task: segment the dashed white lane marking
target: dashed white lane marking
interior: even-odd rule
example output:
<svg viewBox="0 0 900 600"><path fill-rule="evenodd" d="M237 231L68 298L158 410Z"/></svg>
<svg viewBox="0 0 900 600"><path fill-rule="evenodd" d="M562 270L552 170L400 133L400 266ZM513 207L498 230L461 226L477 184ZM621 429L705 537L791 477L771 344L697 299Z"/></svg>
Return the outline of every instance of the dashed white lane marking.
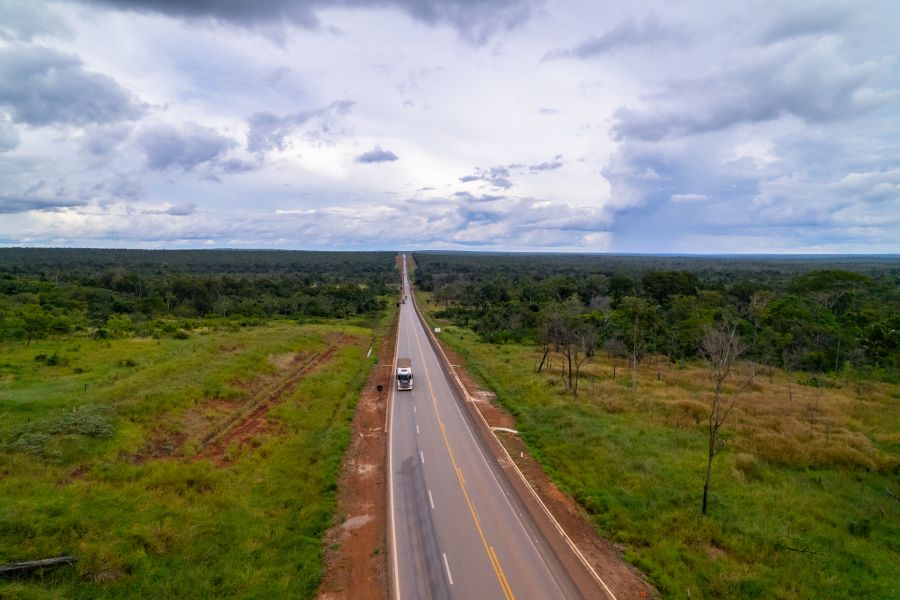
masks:
<svg viewBox="0 0 900 600"><path fill-rule="evenodd" d="M416 423L416 433L419 434L420 432L419 427Z"/></svg>
<svg viewBox="0 0 900 600"><path fill-rule="evenodd" d="M435 508L432 493L429 489L428 491L428 494L431 507L432 510L436 509Z"/></svg>
<svg viewBox="0 0 900 600"><path fill-rule="evenodd" d="M414 404L413 408L414 414L416 411L416 407Z"/></svg>
<svg viewBox="0 0 900 600"><path fill-rule="evenodd" d="M420 455L421 463L423 464L425 463L424 456L423 452L420 449Z"/></svg>
<svg viewBox="0 0 900 600"><path fill-rule="evenodd" d="M443 553L443 558L448 578L450 586L451 585L453 585L453 579L450 570L447 558L446 553Z"/></svg>

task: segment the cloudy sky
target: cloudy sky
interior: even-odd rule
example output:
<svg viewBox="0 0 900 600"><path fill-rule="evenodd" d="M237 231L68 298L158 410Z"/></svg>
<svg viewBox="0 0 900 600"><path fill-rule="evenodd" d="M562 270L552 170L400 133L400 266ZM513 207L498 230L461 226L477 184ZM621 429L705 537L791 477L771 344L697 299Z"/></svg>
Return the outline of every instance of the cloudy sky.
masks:
<svg viewBox="0 0 900 600"><path fill-rule="evenodd" d="M900 253L900 5L895 1L763 1L319 0L0 0L0 245L348 249L446 249L698 253Z"/></svg>

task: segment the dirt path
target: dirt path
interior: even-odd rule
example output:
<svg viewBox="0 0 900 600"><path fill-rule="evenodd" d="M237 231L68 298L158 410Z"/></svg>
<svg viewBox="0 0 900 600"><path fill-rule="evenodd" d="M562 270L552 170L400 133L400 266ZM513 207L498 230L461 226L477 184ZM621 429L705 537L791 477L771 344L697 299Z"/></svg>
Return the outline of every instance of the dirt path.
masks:
<svg viewBox="0 0 900 600"><path fill-rule="evenodd" d="M326 551L325 572L318 596L319 600L382 600L387 598L387 557L386 534L386 434L384 430L387 401L390 390L397 322L396 318L381 342L378 352L378 363L373 369L360 397L352 425L352 440L345 454L338 490L338 506L336 523L326 534L324 543ZM377 392L377 385L383 386L383 392Z"/></svg>

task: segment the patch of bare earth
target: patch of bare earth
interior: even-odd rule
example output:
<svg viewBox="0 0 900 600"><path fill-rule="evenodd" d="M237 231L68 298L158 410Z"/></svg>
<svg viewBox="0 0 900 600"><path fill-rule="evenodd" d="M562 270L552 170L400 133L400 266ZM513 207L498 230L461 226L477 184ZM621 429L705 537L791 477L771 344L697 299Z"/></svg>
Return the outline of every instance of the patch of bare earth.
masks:
<svg viewBox="0 0 900 600"><path fill-rule="evenodd" d="M564 493L551 481L537 462L530 454L519 436L501 431L496 431L497 436L527 480L557 521L599 576L617 598L657 598L658 594L635 568L622 559L623 548L598 535L585 510L573 499ZM442 343L444 351L477 407L491 428L516 429L515 420L509 413L495 403L493 393L481 389L462 366L462 359L446 345Z"/></svg>
<svg viewBox="0 0 900 600"><path fill-rule="evenodd" d="M217 398L208 398L181 413L179 417L163 418L140 452L132 457L132 461L139 464L151 460L173 458L206 459L218 466L226 466L230 461L230 451L245 445L255 449L261 442L263 435L274 432L276 428L268 419L269 410L286 397L304 377L326 365L333 357L340 344L350 343L352 338L342 337L329 340L327 348L318 354L290 353L269 357L268 361L278 370L273 374L265 376L246 384L235 385L246 392L242 399L228 400ZM223 353L237 349L222 347Z"/></svg>
<svg viewBox="0 0 900 600"><path fill-rule="evenodd" d="M378 363L373 369L359 399L352 424L352 440L344 456L342 472L339 479L337 520L325 535L325 571L318 595L319 600L382 600L387 598L387 558L386 535L386 444L387 436L385 431L387 399L390 391L397 322L396 318L382 340L378 353ZM376 389L379 385L384 389L380 394Z"/></svg>

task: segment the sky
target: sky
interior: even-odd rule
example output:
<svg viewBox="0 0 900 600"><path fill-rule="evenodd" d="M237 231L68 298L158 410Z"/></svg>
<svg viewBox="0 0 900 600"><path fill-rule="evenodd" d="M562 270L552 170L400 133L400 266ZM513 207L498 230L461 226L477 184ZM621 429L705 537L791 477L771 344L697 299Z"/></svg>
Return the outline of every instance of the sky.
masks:
<svg viewBox="0 0 900 600"><path fill-rule="evenodd" d="M0 0L0 245L161 248L403 249L655 253L899 253L900 238L900 5L895 1L787 1L295 0Z"/></svg>

